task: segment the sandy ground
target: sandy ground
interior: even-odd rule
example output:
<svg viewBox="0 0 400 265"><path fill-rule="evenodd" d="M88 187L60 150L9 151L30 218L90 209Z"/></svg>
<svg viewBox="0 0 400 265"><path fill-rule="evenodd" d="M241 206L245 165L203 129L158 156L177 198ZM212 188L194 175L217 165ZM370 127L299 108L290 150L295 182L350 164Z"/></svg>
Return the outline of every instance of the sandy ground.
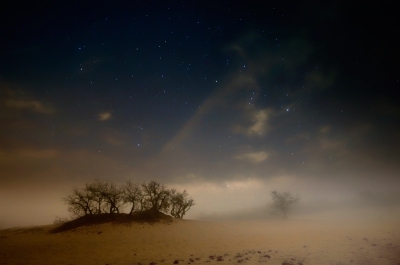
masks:
<svg viewBox="0 0 400 265"><path fill-rule="evenodd" d="M116 265L145 264L283 264L309 265L314 264L391 264L400 264L400 219L362 218L358 220L304 217L284 220L234 221L205 221L175 220L171 223L143 224L136 223L128 225L105 224L79 228L75 230L54 234L47 233L52 226L0 230L0 264L57 264L61 265L76 264Z"/></svg>

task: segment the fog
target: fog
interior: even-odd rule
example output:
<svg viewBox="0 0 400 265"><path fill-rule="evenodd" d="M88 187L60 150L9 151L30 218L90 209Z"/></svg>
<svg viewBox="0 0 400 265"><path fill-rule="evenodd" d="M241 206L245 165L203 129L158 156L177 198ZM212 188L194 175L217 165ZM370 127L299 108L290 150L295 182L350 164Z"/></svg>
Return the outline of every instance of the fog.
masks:
<svg viewBox="0 0 400 265"><path fill-rule="evenodd" d="M378 220L384 218L391 218L395 219L400 217L400 197L398 193L394 192L383 193L367 191L337 199L332 199L320 197L308 198L303 198L297 203L291 207L287 217L290 219L351 219L356 220L365 218ZM271 199L270 198L264 203L256 206L252 205L235 210L202 212L197 215L197 219L202 220L251 220L274 219L282 219L282 213L274 209Z"/></svg>
<svg viewBox="0 0 400 265"><path fill-rule="evenodd" d="M376 185L375 189L361 190L348 188L342 189L339 184L322 187L321 183L313 182L313 185L298 185L298 179L287 177L283 177L267 181L263 181L256 179L250 179L238 181L214 183L210 182L201 182L181 184L168 183L166 187L181 190L186 189L196 204L185 214L184 219L223 221L230 220L250 220L277 219L281 218L280 212L273 211L272 200L270 194L272 190L283 191L288 191L295 195L299 195L300 201L294 205L288 215L288 219L309 219L322 218L335 219L340 218L361 219L398 218L400 214L400 194L395 190ZM71 193L73 185L57 185L51 186L31 185L12 190L2 189L0 193L0 228L52 224L57 217L70 218L67 208L61 199Z"/></svg>

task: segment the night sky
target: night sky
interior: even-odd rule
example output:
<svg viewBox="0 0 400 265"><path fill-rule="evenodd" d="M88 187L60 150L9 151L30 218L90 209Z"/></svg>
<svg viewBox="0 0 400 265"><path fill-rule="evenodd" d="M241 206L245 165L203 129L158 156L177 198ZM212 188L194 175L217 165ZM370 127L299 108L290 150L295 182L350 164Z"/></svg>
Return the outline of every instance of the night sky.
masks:
<svg viewBox="0 0 400 265"><path fill-rule="evenodd" d="M354 5L339 1L285 3L281 1L258 4L253 1L68 1L63 4L55 1L48 4L15 4L0 13L0 226L51 223L56 215L67 216L66 206L60 201L75 187L98 179L121 183L130 180L138 182L157 180L172 188L186 189L198 204L187 214L191 219L207 214L267 204L271 190L287 190L301 195L304 201L320 198L333 199L365 191L378 192L400 192L400 136L399 47L396 8L381 3Z"/></svg>

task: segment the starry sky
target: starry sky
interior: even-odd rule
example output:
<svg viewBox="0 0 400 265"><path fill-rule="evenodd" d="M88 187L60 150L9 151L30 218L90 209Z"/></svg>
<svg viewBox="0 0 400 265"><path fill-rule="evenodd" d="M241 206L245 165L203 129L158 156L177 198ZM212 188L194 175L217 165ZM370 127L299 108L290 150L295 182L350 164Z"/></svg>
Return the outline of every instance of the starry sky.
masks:
<svg viewBox="0 0 400 265"><path fill-rule="evenodd" d="M0 183L0 226L51 223L56 215L67 216L66 207L61 201L73 188L97 179L121 183L130 180L139 182L157 180L171 187L187 190L197 203L187 216L192 218L223 211L262 205L268 202L270 190L288 190L300 194L305 201L319 198L332 199L364 191L381 192L400 192L400 140L399 45L395 8L381 3L354 5L333 1L300 1L296 3L243 1L71 1L53 3L17 5L2 10L0 20Z"/></svg>

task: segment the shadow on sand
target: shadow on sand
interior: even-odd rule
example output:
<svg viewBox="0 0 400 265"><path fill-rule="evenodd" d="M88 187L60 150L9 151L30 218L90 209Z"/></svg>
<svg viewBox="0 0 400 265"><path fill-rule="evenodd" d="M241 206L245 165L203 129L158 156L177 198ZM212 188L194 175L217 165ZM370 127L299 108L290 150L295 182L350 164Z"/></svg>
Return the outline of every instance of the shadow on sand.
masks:
<svg viewBox="0 0 400 265"><path fill-rule="evenodd" d="M146 223L155 223L159 222L166 223L171 223L174 219L173 217L160 212L156 212L151 210L140 212L136 212L130 215L125 213L102 214L90 215L86 215L70 221L64 223L54 228L49 231L51 233L58 233L67 231L75 229L79 227L108 223L117 224L128 224L133 222Z"/></svg>

